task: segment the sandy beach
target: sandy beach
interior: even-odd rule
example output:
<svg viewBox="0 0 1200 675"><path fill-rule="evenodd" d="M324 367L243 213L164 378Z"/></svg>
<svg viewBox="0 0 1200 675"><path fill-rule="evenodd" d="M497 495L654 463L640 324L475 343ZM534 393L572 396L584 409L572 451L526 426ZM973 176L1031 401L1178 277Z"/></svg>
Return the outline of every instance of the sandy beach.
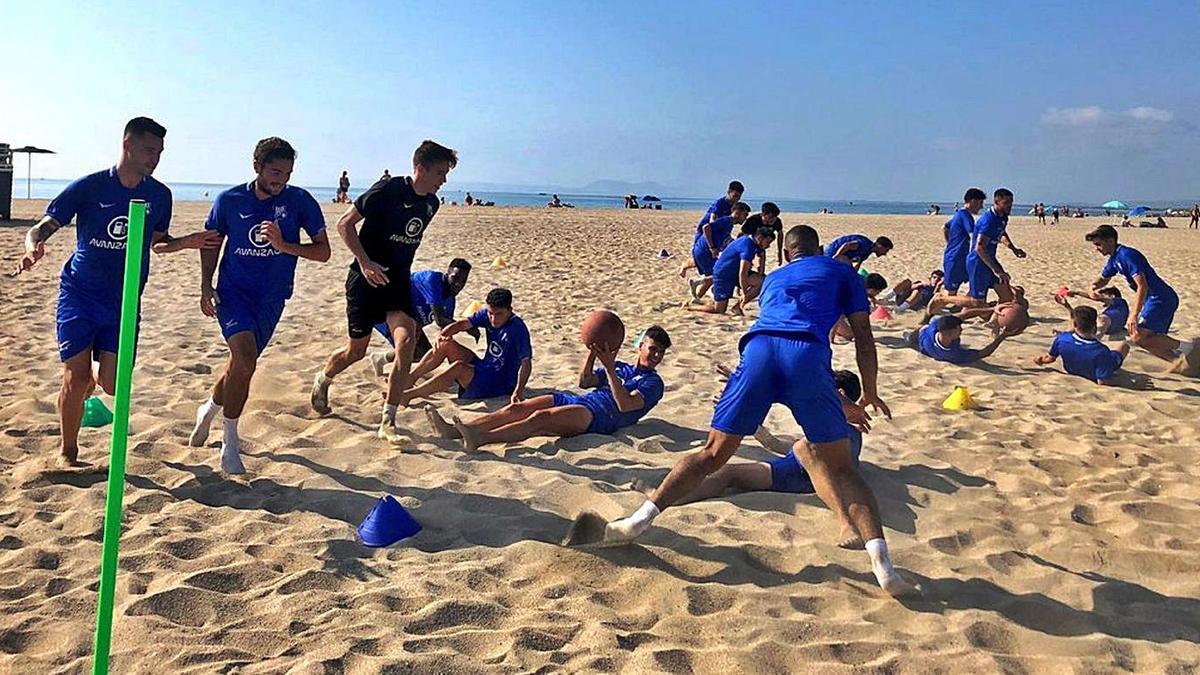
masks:
<svg viewBox="0 0 1200 675"><path fill-rule="evenodd" d="M533 394L572 386L583 355L577 327L591 307L606 306L622 316L631 336L653 322L666 327L675 342L661 369L668 392L645 420L617 435L542 439L471 454L433 437L419 408L400 411L408 442L399 450L375 439L382 387L365 360L333 382L330 417L309 410L308 385L321 362L344 340L346 247L335 236L329 264L299 262L295 294L259 366L241 425L248 475L227 479L217 472L217 433L203 449L186 445L194 415L227 356L217 324L199 312L199 257L193 252L153 257L135 377L112 662L119 673L437 673L452 672L945 673L1196 672L1200 665L1200 473L1200 380L1162 374L1167 364L1135 348L1124 369L1153 379L1151 391L1099 386L1032 361L1069 322L1048 296L1060 286L1086 287L1104 264L1082 234L1108 219L1089 218L1041 228L1031 216L1014 216L1008 231L1029 258L1002 260L1031 298L1034 323L977 368L936 363L903 346L900 334L919 321L911 312L877 328L881 392L895 419L878 419L863 448L864 474L878 496L894 559L925 591L923 598L899 603L877 589L865 554L836 548L837 524L816 498L763 492L670 509L636 545L590 552L558 545L576 513L589 509L617 518L642 502L628 486L635 478L657 483L681 454L702 444L719 384L712 366L737 361L736 340L754 318L698 316L679 309L688 289L678 275L698 212L446 207L427 231L415 268L437 268L459 255L477 264L458 310L496 286L509 287L534 339ZM80 673L90 670L104 496L104 473L47 471L59 445L56 403L61 373L54 337L58 273L75 242L72 228L55 235L36 269L0 285L0 641L0 673ZM845 232L889 236L898 244L891 255L865 265L890 280L925 277L941 264L941 217L782 214L785 225L814 224L825 242ZM1121 230L1122 241L1141 250L1182 298L1173 334L1200 336L1200 234L1173 217L1168 230ZM396 496L425 530L393 548L374 550L356 543L354 527L384 494ZM14 269L27 228L46 202L18 200L12 224L0 224L0 267ZM110 428L83 430L81 459L106 466ZM176 203L173 234L200 230L208 204ZM968 386L983 410L954 413L940 407L955 386ZM500 400L457 407L448 393L434 400L442 413L471 415L500 406ZM767 424L783 436L798 433L786 409L775 407ZM990 335L978 324L965 329L964 344L982 347ZM834 366L854 368L853 346L838 346ZM763 460L768 453L748 438L738 457ZM495 271L486 264L502 254L510 267ZM343 207L323 206L330 227Z"/></svg>

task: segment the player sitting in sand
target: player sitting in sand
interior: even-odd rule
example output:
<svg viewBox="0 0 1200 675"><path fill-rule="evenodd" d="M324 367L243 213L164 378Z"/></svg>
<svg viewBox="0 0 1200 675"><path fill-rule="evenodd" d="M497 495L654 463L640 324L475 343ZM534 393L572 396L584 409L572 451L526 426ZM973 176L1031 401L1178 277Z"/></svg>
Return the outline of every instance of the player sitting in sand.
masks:
<svg viewBox="0 0 1200 675"><path fill-rule="evenodd" d="M903 337L908 344L916 348L923 354L938 361L962 365L971 364L990 356L1009 335L1006 331L999 332L987 346L982 349L969 349L961 346L962 320L956 316L940 316L934 318L929 324L917 330L905 332Z"/></svg>
<svg viewBox="0 0 1200 675"><path fill-rule="evenodd" d="M729 463L706 477L698 487L675 503L679 505L720 497L728 492L736 493L758 491L769 491L799 494L815 494L816 490L809 475L796 454L803 456L811 451L806 440L802 438L790 443L775 436L763 426L759 426L754 436L767 450L780 456L772 460ZM850 370L834 371L834 379L849 426L850 450L853 463L857 468L862 447L862 432L869 432L869 414L855 403L861 396L861 384L857 375ZM842 532L839 547L861 549L864 543L845 516L839 518ZM653 491L653 487L639 480L634 482L633 488L648 495ZM718 371L727 377L731 371L727 368L719 367Z"/></svg>
<svg viewBox="0 0 1200 675"><path fill-rule="evenodd" d="M896 304L897 311L903 312L920 310L926 307L938 291L942 289L944 276L942 270L932 270L927 281L916 281L905 279L898 283L892 288L892 296Z"/></svg>
<svg viewBox="0 0 1200 675"><path fill-rule="evenodd" d="M737 289L742 291L742 298L735 301L731 309L732 313L739 315L743 314L743 307L757 297L764 275L760 272L753 271L752 266L756 260L760 260L775 238L775 232L769 227L760 227L753 235L742 235L722 251L713 268L712 303L702 301L697 304L685 303L684 308L691 311L724 314Z"/></svg>
<svg viewBox="0 0 1200 675"><path fill-rule="evenodd" d="M503 288L494 288L487 294L485 308L464 319L454 322L441 331L437 345L412 371L411 378L413 383L428 375L443 362L450 362L449 367L420 384L403 392L400 403L406 406L414 399L449 390L457 383L459 399L466 400L492 398L508 394L512 403L522 400L525 387L531 372L532 352L529 332L523 320L513 312L511 291ZM487 343L486 356L481 359L470 350L453 339L454 334L468 331L473 328L482 328L486 331Z"/></svg>
<svg viewBox="0 0 1200 675"><path fill-rule="evenodd" d="M1084 297L1101 303L1105 307L1098 317L1096 329L1097 335L1116 335L1124 331L1129 318L1130 310L1128 304L1122 297L1119 289L1109 286L1097 290L1087 291L1069 290L1065 293L1060 293L1053 296L1055 302L1066 308L1069 314L1074 315L1074 308L1066 298L1071 297Z"/></svg>
<svg viewBox="0 0 1200 675"><path fill-rule="evenodd" d="M1123 341L1117 350L1112 350L1098 340L1097 334L1098 320L1095 308L1088 306L1079 306L1072 310L1073 331L1069 332L1059 332L1046 354L1036 357L1035 362L1040 365L1049 365L1062 356L1064 371L1088 379L1102 385L1112 384L1115 375L1122 365L1130 349L1129 343Z"/></svg>
<svg viewBox="0 0 1200 675"><path fill-rule="evenodd" d="M585 394L558 391L512 404L466 423L454 417L454 425L447 423L432 405L426 406L426 412L434 431L444 438L461 438L467 450L473 451L484 444L520 442L535 436L552 436L567 437L587 433L613 434L619 429L636 423L661 400L665 385L656 370L671 345L669 334L660 326L650 326L638 342L637 362L633 364L615 361L619 347L592 345L580 371L579 388L594 389ZM601 362L602 368L594 368L597 360Z"/></svg>

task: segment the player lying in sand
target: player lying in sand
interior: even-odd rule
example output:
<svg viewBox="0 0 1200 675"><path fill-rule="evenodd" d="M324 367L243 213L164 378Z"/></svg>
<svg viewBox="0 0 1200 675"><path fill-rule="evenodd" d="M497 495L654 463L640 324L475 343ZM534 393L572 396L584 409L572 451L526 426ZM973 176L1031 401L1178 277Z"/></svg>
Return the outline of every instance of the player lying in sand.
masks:
<svg viewBox="0 0 1200 675"><path fill-rule="evenodd" d="M1067 298L1074 297L1084 297L1102 304L1104 308L1098 317L1096 329L1097 335L1116 335L1124 331L1128 322L1130 311L1128 304L1122 297L1119 289L1110 286L1096 290L1084 291L1068 290L1065 294L1057 293L1052 296L1055 302L1065 308L1072 317L1075 309Z"/></svg>
<svg viewBox="0 0 1200 675"><path fill-rule="evenodd" d="M752 235L742 235L723 250L713 268L712 302L684 303L684 308L690 311L724 314L728 308L734 315L742 315L744 306L757 297L764 275L751 269L757 259L760 263L765 250L769 248L775 237L774 231L768 227L762 227ZM729 302L738 289L743 296L729 307Z"/></svg>
<svg viewBox="0 0 1200 675"><path fill-rule="evenodd" d="M656 370L671 345L669 334L659 326L650 326L638 343L637 361L633 364L615 360L619 348L610 348L606 345L592 345L581 369L579 387L594 390L584 394L559 391L512 404L466 423L455 417L453 426L446 422L431 404L425 408L434 432L444 438L461 438L466 449L473 451L486 444L519 442L538 436L568 437L586 433L612 434L621 428L635 424L661 400L665 385ZM594 368L597 360L601 362L602 368Z"/></svg>
<svg viewBox="0 0 1200 675"><path fill-rule="evenodd" d="M1088 306L1079 306L1072 310L1072 331L1058 333L1046 354L1036 357L1035 362L1039 365L1048 365L1055 362L1061 355L1064 369L1068 373L1088 379L1102 385L1114 384L1114 378L1130 350L1129 342L1122 341L1118 349L1112 350L1100 341L1097 335L1098 320L1095 308Z"/></svg>
<svg viewBox="0 0 1200 675"><path fill-rule="evenodd" d="M891 295L899 312L912 311L924 309L938 292L942 290L944 276L942 270L933 270L926 281L903 279L892 288Z"/></svg>
<svg viewBox="0 0 1200 675"><path fill-rule="evenodd" d="M903 335L905 341L924 355L939 361L960 365L968 365L986 358L996 351L1002 342L1010 336L1007 332L999 332L987 346L982 349L969 349L961 346L962 320L955 316L941 316L935 318L927 325L918 330L906 331Z"/></svg>

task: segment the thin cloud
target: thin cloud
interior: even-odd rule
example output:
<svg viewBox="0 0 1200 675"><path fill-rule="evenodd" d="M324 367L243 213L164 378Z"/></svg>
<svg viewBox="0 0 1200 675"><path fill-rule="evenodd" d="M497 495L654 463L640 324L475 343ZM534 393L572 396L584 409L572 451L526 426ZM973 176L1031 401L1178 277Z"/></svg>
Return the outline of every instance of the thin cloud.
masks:
<svg viewBox="0 0 1200 675"><path fill-rule="evenodd" d="M1158 122L1169 122L1174 118L1174 114L1170 111L1162 109L1145 106L1141 106L1127 110L1123 114L1134 119Z"/></svg>
<svg viewBox="0 0 1200 675"><path fill-rule="evenodd" d="M1133 123L1168 123L1175 119L1174 113L1168 110L1146 106L1140 106L1121 111L1108 111L1099 106L1082 106L1066 108L1049 108L1041 115L1041 122L1046 125L1072 127L1087 127L1110 126Z"/></svg>
<svg viewBox="0 0 1200 675"><path fill-rule="evenodd" d="M1098 106L1087 106L1083 107L1063 108L1050 108L1042 114L1041 121L1046 124L1070 126L1093 126L1102 122L1106 115L1105 111Z"/></svg>

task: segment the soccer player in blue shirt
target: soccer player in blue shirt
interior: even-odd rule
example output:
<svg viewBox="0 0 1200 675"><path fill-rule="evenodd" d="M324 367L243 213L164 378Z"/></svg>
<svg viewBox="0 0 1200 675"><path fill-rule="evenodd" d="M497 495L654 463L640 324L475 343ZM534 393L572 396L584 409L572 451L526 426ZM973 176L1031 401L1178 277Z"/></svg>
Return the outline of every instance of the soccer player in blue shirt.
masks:
<svg viewBox="0 0 1200 675"><path fill-rule="evenodd" d="M786 404L809 440L800 456L817 493L839 520L848 519L865 544L877 581L886 592L899 596L916 590L896 572L889 557L874 496L851 459L847 421L839 399L831 365L832 351L827 337L838 318L847 315L855 336L855 349L864 391L862 403L891 415L876 389L877 357L869 319L869 305L864 284L851 267L824 255L816 231L807 225L789 229L784 241L788 264L767 276L760 294L761 316L740 341L741 360L717 403L705 447L681 460L652 494L631 516L606 524L604 544L628 543L645 531L660 512L695 491L705 478L725 465L747 435L754 434L775 402Z"/></svg>
<svg viewBox="0 0 1200 675"><path fill-rule="evenodd" d="M850 234L837 238L825 247L824 254L829 257L837 259L850 265L856 270L860 268L864 261L873 253L878 257L886 256L894 247L893 243L887 236L881 236L873 241L864 235L858 234Z"/></svg>
<svg viewBox="0 0 1200 675"><path fill-rule="evenodd" d="M725 195L713 201L697 224L697 232L706 224L710 224L719 218L731 215L733 206L741 201L744 191L744 185L739 181L733 180L729 184Z"/></svg>
<svg viewBox="0 0 1200 675"><path fill-rule="evenodd" d="M1010 334L1003 331L998 332L990 343L982 349L969 349L962 346L960 341L963 321L958 316L949 315L934 317L930 323L917 330L905 333L904 338L924 355L939 361L960 365L967 365L989 357Z"/></svg>
<svg viewBox="0 0 1200 675"><path fill-rule="evenodd" d="M1104 308L1098 316L1096 332L1100 335L1116 335L1125 330L1130 314L1128 303L1124 300L1118 288L1110 286L1095 290L1081 291L1069 289L1064 297L1057 294L1053 296L1055 302L1063 306L1070 314L1074 309L1067 297L1084 297L1102 304Z"/></svg>
<svg viewBox="0 0 1200 675"><path fill-rule="evenodd" d="M223 253L216 249L201 251L201 312L217 320L230 353L225 369L214 385L210 398L200 406L189 443L198 448L206 443L212 422L223 412L223 436L220 459L222 470L232 475L246 472L240 457L241 443L237 428L259 357L268 345L293 290L297 259L327 262L331 254L324 217L315 198L303 188L288 185L294 166L297 151L285 140L274 136L260 140L253 151L254 180L222 191L212 205L205 229L219 233L225 242ZM220 262L219 275L215 291L211 282ZM301 243L301 232L308 236L309 243Z"/></svg>
<svg viewBox="0 0 1200 675"><path fill-rule="evenodd" d="M722 251L713 269L713 303L701 302L699 304L685 303L684 308L691 311L721 314L725 313L730 299L734 296L735 290L741 289L743 298L735 303L732 309L734 314L741 315L743 307L757 297L764 275L751 269L754 262L760 259L775 237L774 231L769 227L763 226L754 235L742 235Z"/></svg>
<svg viewBox="0 0 1200 675"><path fill-rule="evenodd" d="M1138 250L1119 244L1117 230L1109 225L1101 225L1085 236L1086 241L1092 243L1099 254L1108 258L1100 276L1092 285L1093 290L1104 288L1115 275L1122 274L1135 295L1126 327L1133 343L1162 359L1175 362L1173 370L1190 375L1200 374L1200 352L1195 349L1194 341L1179 341L1168 335L1179 301L1176 291L1162 279Z"/></svg>
<svg viewBox="0 0 1200 675"><path fill-rule="evenodd" d="M1040 365L1049 365L1061 356L1065 372L1105 385L1113 384L1115 375L1122 365L1130 349L1128 342L1122 341L1117 351L1110 349L1097 338L1097 311L1091 306L1079 306L1072 310L1073 331L1058 333L1046 354L1036 357L1034 362Z"/></svg>
<svg viewBox="0 0 1200 675"><path fill-rule="evenodd" d="M637 360L633 364L615 360L620 346L591 345L579 375L579 388L593 390L583 394L559 391L515 403L466 423L456 418L453 425L446 422L431 404L426 406L426 414L435 432L445 438L462 438L465 448L472 451L485 444L520 442L535 436L568 437L586 433L613 434L621 428L635 424L658 404L664 394L664 384L657 370L671 344L668 334L660 326L650 326L637 342Z"/></svg>
<svg viewBox="0 0 1200 675"><path fill-rule="evenodd" d="M471 264L462 258L454 258L445 273L432 270L420 270L412 273L412 302L418 327L414 358L419 361L433 349L425 334L424 327L435 324L439 330L453 323L457 296L468 282ZM375 352L371 356L371 361L377 376L384 376L386 367L395 357L394 343L385 323L375 325L375 329L393 348L388 350ZM480 336L478 327L467 331L478 340Z"/></svg>
<svg viewBox="0 0 1200 675"><path fill-rule="evenodd" d="M142 290L149 272L149 250L162 254L188 249L212 248L220 244L216 233L199 232L175 239L168 232L172 211L171 190L152 177L164 148L165 128L150 118L138 117L129 121L124 130L121 156L115 166L73 181L50 203L43 218L28 231L17 274L31 269L45 254L44 244L56 231L76 220L77 245L61 271L56 317L59 356L65 367L58 403L61 433L60 463L70 466L78 465L78 437L85 401L98 385L108 394L114 394L126 242L129 233L128 211L131 200L146 201L146 231L142 256ZM94 375L93 361L99 362Z"/></svg>
<svg viewBox="0 0 1200 675"><path fill-rule="evenodd" d="M946 244L943 257L944 282L945 290L949 295L956 295L959 287L968 281L966 262L975 222L975 217L982 210L986 195L981 189L972 187L964 193L964 206L955 213L944 225L943 232Z"/></svg>
<svg viewBox="0 0 1200 675"><path fill-rule="evenodd" d="M523 320L513 312L513 296L507 288L493 288L485 299L486 307L469 317L450 324L441 331L437 345L413 370L411 375L413 383L428 375L443 362L448 362L450 367L402 393L400 404L407 406L413 399L448 390L457 384L459 400L475 400L508 395L510 403L522 401L532 366L532 349L529 331ZM482 359L452 338L456 334L472 328L482 328L486 332L487 346L485 355Z"/></svg>
<svg viewBox="0 0 1200 675"><path fill-rule="evenodd" d="M749 217L750 207L741 201L733 205L731 215L717 218L711 222L699 226L693 243L692 258L701 277L689 280L689 285L693 298L700 298L706 293L712 284L713 267L722 250L730 243L735 227L741 225Z"/></svg>
<svg viewBox="0 0 1200 675"><path fill-rule="evenodd" d="M1014 298L1011 288L1011 277L999 262L997 255L998 244L1003 243L1020 259L1027 255L1013 243L1006 230L1014 199L1013 193L1004 187L994 191L992 206L974 224L971 247L966 260L969 288L965 306L976 307L986 304L988 292L994 288L1000 302L1010 302Z"/></svg>

